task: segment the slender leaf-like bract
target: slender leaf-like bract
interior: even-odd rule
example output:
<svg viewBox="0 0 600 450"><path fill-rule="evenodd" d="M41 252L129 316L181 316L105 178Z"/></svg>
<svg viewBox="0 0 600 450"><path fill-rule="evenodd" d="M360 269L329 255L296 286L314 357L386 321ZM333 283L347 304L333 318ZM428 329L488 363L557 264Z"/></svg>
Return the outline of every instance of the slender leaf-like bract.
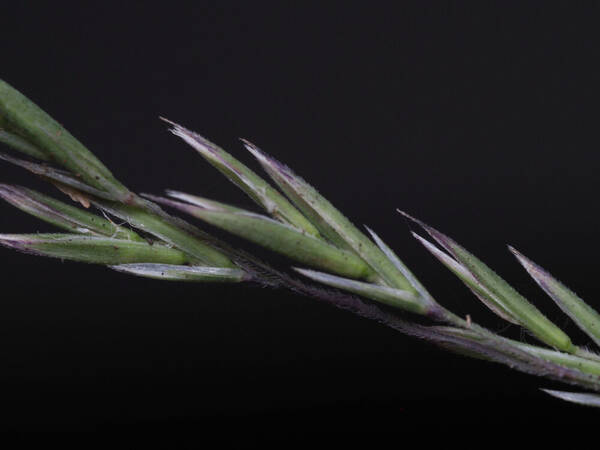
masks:
<svg viewBox="0 0 600 450"><path fill-rule="evenodd" d="M144 231L153 235L174 246L188 254L204 265L219 267L224 267L235 268L234 264L228 256L208 243L203 241L184 230L181 229L163 217L157 215L145 209L114 202L109 202L98 200L93 200L94 205L115 216L127 222L133 227Z"/></svg>
<svg viewBox="0 0 600 450"><path fill-rule="evenodd" d="M332 275L325 273L305 269L295 268L295 270L307 277L315 281L365 297L396 308L423 315L430 313L432 305L425 299L412 292L353 280Z"/></svg>
<svg viewBox="0 0 600 450"><path fill-rule="evenodd" d="M577 325L597 344L600 345L600 314L586 303L572 291L552 276L542 268L513 248L509 246L509 249L536 282Z"/></svg>
<svg viewBox="0 0 600 450"><path fill-rule="evenodd" d="M570 392L554 390L544 389L540 389L544 392L552 396L568 402L574 403L586 406L596 407L600 407L600 395L596 394L586 393L582 393Z"/></svg>
<svg viewBox="0 0 600 450"><path fill-rule="evenodd" d="M118 198L112 194L93 187L83 182L67 172L53 168L49 166L30 162L10 156L4 153L0 152L0 159L25 169L43 178L52 183L68 187L94 196L100 198L108 200L118 201Z"/></svg>
<svg viewBox="0 0 600 450"><path fill-rule="evenodd" d="M46 161L49 161L50 159L45 153L22 137L18 135L2 129L0 125L0 143L7 145L20 152L38 159Z"/></svg>
<svg viewBox="0 0 600 450"><path fill-rule="evenodd" d="M0 244L26 253L82 262L111 265L146 262L152 263L176 264L181 265L188 262L188 258L183 252L158 243L150 244L146 242L137 242L118 239L67 234L0 234Z"/></svg>
<svg viewBox="0 0 600 450"><path fill-rule="evenodd" d="M253 144L246 140L242 139L244 146L259 162L271 178L294 204L316 227L323 236L340 248L351 249L351 247L346 241L313 207L309 201L289 186L285 177L278 171L273 168L270 163L287 168L278 162L270 158L261 150Z"/></svg>
<svg viewBox="0 0 600 450"><path fill-rule="evenodd" d="M295 174L287 167L268 156L256 147L246 143L247 147L273 179L290 197L294 202L301 199L297 204L299 208L305 212L311 210L309 218L317 216L321 219L316 225L325 223L339 238L333 239L334 243L341 240L355 252L391 287L415 292L415 289L402 273L387 257L384 252L359 230L337 209L311 186ZM331 238L331 232L327 232L326 236Z"/></svg>
<svg viewBox="0 0 600 450"><path fill-rule="evenodd" d="M399 258L391 248L372 230L368 227L365 227L379 248L383 251L386 256L403 275L420 295L424 298L433 303L435 302L430 294L422 284Z"/></svg>
<svg viewBox="0 0 600 450"><path fill-rule="evenodd" d="M246 212L243 209L202 197L181 192L172 190L167 190L166 192L168 196L182 201L202 208L209 209L219 210L231 212Z"/></svg>
<svg viewBox="0 0 600 450"><path fill-rule="evenodd" d="M338 274L354 278L368 278L374 274L366 264L352 252L339 249L325 242L298 229L276 221L264 216L247 212L232 212L221 209L208 209L146 194L144 196L158 202L178 209L218 227L256 243L270 250L277 252L295 260L311 266L329 270Z"/></svg>
<svg viewBox="0 0 600 450"><path fill-rule="evenodd" d="M474 295L486 306L493 312L503 319L515 324L520 324L505 307L500 300L496 297L488 290L473 276L471 272L451 257L436 247L431 243L417 234L413 232L413 236L437 259L461 280L466 286L470 288Z"/></svg>
<svg viewBox="0 0 600 450"><path fill-rule="evenodd" d="M94 236L103 236L129 240L144 241L137 233L91 213L67 204L37 192L23 187L0 184L0 197L20 209L38 218L68 231Z"/></svg>
<svg viewBox="0 0 600 450"><path fill-rule="evenodd" d="M451 239L433 228L403 212L398 210L403 215L419 224L434 239L474 276L477 281L486 288L519 323L530 331L539 339L549 345L566 352L573 353L577 351L577 347L572 343L570 339L564 332L548 319L534 306L530 303L505 281L481 261Z"/></svg>
<svg viewBox="0 0 600 450"><path fill-rule="evenodd" d="M109 192L124 200L130 199L132 195L127 188L117 181L111 173L92 153L57 122L25 96L4 81L0 80L0 115L11 128L11 132L15 130L30 143L43 152L52 160L65 167L88 184L101 190Z"/></svg>
<svg viewBox="0 0 600 450"><path fill-rule="evenodd" d="M295 226L313 235L318 235L318 231L290 202L258 175L238 160L216 145L198 134L189 130L182 126L168 120L163 119L172 126L171 132L181 138L199 152L205 159L245 192L271 215L277 219Z"/></svg>
<svg viewBox="0 0 600 450"><path fill-rule="evenodd" d="M191 282L241 282L247 280L247 274L243 271L239 269L224 268L218 267L192 266L186 266L166 264L141 263L135 264L125 264L110 266L113 270L133 275L161 280Z"/></svg>

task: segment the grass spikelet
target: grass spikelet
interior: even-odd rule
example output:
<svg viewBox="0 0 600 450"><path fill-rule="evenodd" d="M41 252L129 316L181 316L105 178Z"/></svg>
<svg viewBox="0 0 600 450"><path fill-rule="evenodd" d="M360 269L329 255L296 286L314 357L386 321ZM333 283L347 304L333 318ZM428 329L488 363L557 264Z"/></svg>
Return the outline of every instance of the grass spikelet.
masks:
<svg viewBox="0 0 600 450"><path fill-rule="evenodd" d="M358 257L354 253L339 249L313 236L307 234L302 231L264 216L244 211L237 211L233 212L225 210L220 207L210 209L182 203L160 197L145 195L145 197L160 203L176 208L204 221L292 259L310 266L329 270L334 273L353 278L370 278L374 277L374 272Z"/></svg>
<svg viewBox="0 0 600 450"><path fill-rule="evenodd" d="M505 307L500 300L496 297L477 280L470 271L451 257L437 248L431 243L417 234L413 232L413 236L437 259L469 287L469 288L478 299L493 312L508 322L515 324L520 324Z"/></svg>
<svg viewBox="0 0 600 450"><path fill-rule="evenodd" d="M171 132L182 139L196 150L211 164L221 172L230 180L250 196L255 202L261 206L271 215L277 219L295 226L312 235L318 235L318 231L290 202L258 175L234 157L219 147L198 134L189 130L182 126L163 118L168 123L172 125Z"/></svg>
<svg viewBox="0 0 600 450"><path fill-rule="evenodd" d="M598 345L600 345L600 315L584 301L568 288L549 274L542 268L513 248L509 246L509 249L536 282L575 323Z"/></svg>
<svg viewBox="0 0 600 450"><path fill-rule="evenodd" d="M402 273L395 266L380 249L359 230L338 210L314 188L293 173L289 168L270 157L256 147L246 142L246 146L258 160L266 171L282 189L313 222L322 232L336 244L342 241L345 247L349 247L357 254L391 287L415 292L415 289Z"/></svg>
<svg viewBox="0 0 600 450"><path fill-rule="evenodd" d="M205 242L186 231L181 229L165 218L144 209L115 202L110 202L95 200L93 204L110 214L123 220L133 227L151 234L183 251L192 257L200 264L211 266L235 268L235 266L229 257L219 250L215 248L209 243Z"/></svg>
<svg viewBox="0 0 600 450"><path fill-rule="evenodd" d="M401 214L417 223L465 268L470 272L475 279L497 298L504 309L523 326L533 333L538 339L552 347L571 353L578 350L565 333L548 319L534 306L530 303L505 281L481 261L451 239L433 228L399 210Z"/></svg>
<svg viewBox="0 0 600 450"><path fill-rule="evenodd" d="M102 236L135 241L145 241L138 234L124 227L119 226L112 222L89 212L85 211L29 189L23 187L0 184L0 197L21 210L62 229L73 232L95 236Z"/></svg>

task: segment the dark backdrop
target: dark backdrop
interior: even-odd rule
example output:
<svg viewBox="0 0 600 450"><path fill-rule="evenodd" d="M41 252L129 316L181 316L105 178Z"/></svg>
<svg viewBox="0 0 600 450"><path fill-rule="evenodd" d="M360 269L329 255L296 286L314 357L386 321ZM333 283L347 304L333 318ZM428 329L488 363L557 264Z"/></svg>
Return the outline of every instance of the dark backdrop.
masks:
<svg viewBox="0 0 600 450"><path fill-rule="evenodd" d="M584 337L536 287L505 248L508 242L547 268L597 306L597 191L598 143L598 6L594 3L556 6L546 2L487 5L403 1L394 7L380 3L323 2L301 8L256 2L151 5L147 2L98 3L92 6L22 2L1 7L1 77L29 96L83 141L134 191L159 193L169 187L253 208L249 200L188 147L169 133L157 117L162 114L203 134L256 168L236 138L248 138L308 179L357 224L369 224L402 256L440 302L499 331L505 325L477 304L467 291L410 237L410 226L394 210L399 206L448 233L485 260L581 342ZM180 285L127 277L101 267L41 259L1 249L2 293L0 304L0 373L2 426L11 429L204 429L226 426L255 433L325 431L402 431L407 422L436 424L483 421L586 418L594 413L547 398L536 388L556 385L489 364L452 355L318 302L285 292L238 285ZM32 232L52 229L5 204L0 204L1 232ZM2 165L1 180L54 191L20 170ZM507 335L532 341L513 327L506 330Z"/></svg>

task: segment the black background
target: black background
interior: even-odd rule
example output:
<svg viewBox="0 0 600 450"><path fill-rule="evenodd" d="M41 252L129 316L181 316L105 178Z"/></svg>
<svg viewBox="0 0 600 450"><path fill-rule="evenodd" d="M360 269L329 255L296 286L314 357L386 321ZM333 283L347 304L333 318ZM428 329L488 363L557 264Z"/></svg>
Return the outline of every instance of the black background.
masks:
<svg viewBox="0 0 600 450"><path fill-rule="evenodd" d="M409 235L410 227L394 210L399 206L451 235L486 261L581 343L586 339L535 286L505 248L508 242L548 269L596 306L598 232L597 196L599 75L597 22L600 12L597 3L500 2L496 4L423 2L377 3L324 2L295 7L256 2L194 4L131 2L82 4L20 2L1 7L1 77L31 98L82 140L134 191L159 193L169 187L255 209L251 202L187 146L169 133L157 117L162 114L203 134L254 167L258 167L236 139L245 136L304 176L357 224L369 224L400 254L441 303L498 331L506 326L487 311ZM318 302L285 292L240 285L180 285L127 277L101 267L41 259L1 249L2 293L0 304L0 372L2 428L17 430L227 430L268 436L281 431L297 436L308 433L402 432L407 423L443 424L546 420L596 420L595 410L582 409L545 397L537 388L557 385L490 364L452 355ZM52 229L5 204L0 204L1 232L32 232ZM55 192L23 171L2 165L1 180ZM504 333L528 341L533 340L513 327Z"/></svg>

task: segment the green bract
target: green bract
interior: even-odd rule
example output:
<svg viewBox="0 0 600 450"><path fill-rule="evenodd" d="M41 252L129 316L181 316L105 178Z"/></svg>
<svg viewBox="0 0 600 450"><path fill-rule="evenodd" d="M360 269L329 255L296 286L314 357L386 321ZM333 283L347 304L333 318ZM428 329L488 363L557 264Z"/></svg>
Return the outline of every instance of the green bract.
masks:
<svg viewBox="0 0 600 450"><path fill-rule="evenodd" d="M148 262L151 263L176 264L180 265L189 261L186 255L182 252L162 244L143 242L134 242L120 239L93 237L87 237L69 234L21 234L11 235L5 234L0 236L0 244L18 250L28 253L82 262L111 265Z"/></svg>
<svg viewBox="0 0 600 450"><path fill-rule="evenodd" d="M34 158L46 161L50 160L50 157L41 150L32 144L22 137L18 135L2 129L0 127L0 143L6 144L14 149Z"/></svg>
<svg viewBox="0 0 600 450"><path fill-rule="evenodd" d="M335 247L301 230L273 220L267 217L241 210L231 211L228 207L224 209L213 204L212 209L185 204L162 198L151 196L147 196L154 200L172 206L206 222L235 234L269 249L311 266L329 270L335 273L351 277L367 279L374 276L374 272L358 257L352 253Z"/></svg>
<svg viewBox="0 0 600 450"><path fill-rule="evenodd" d="M600 315L573 292L549 274L539 266L511 247L508 247L511 251L543 290L549 295L566 314L570 316L573 320L596 344L600 345Z"/></svg>
<svg viewBox="0 0 600 450"><path fill-rule="evenodd" d="M107 168L84 146L57 122L35 104L5 82L0 79L0 115L3 119L3 124L11 131L19 135L33 147L45 154L47 158L61 165L90 185L113 194L124 200L128 199L131 195L127 189L115 179ZM23 151L24 145L19 149Z"/></svg>
<svg viewBox="0 0 600 450"><path fill-rule="evenodd" d="M161 280L191 282L241 282L247 280L247 276L243 270L217 267L191 266L185 266L170 264L144 263L136 263L134 264L123 264L111 266L111 268L117 271L133 275Z"/></svg>
<svg viewBox="0 0 600 450"><path fill-rule="evenodd" d="M331 275L330 274L297 268L297 271L307 277L318 282L369 298L378 302L404 310L419 314L426 314L428 311L428 306L426 302L414 293L406 291L353 280Z"/></svg>
<svg viewBox="0 0 600 450"><path fill-rule="evenodd" d="M0 184L0 197L20 209L42 220L71 232L94 236L102 236L137 241L145 241L138 234L127 228L117 225L111 221L70 205L64 203L34 191L20 187Z"/></svg>

